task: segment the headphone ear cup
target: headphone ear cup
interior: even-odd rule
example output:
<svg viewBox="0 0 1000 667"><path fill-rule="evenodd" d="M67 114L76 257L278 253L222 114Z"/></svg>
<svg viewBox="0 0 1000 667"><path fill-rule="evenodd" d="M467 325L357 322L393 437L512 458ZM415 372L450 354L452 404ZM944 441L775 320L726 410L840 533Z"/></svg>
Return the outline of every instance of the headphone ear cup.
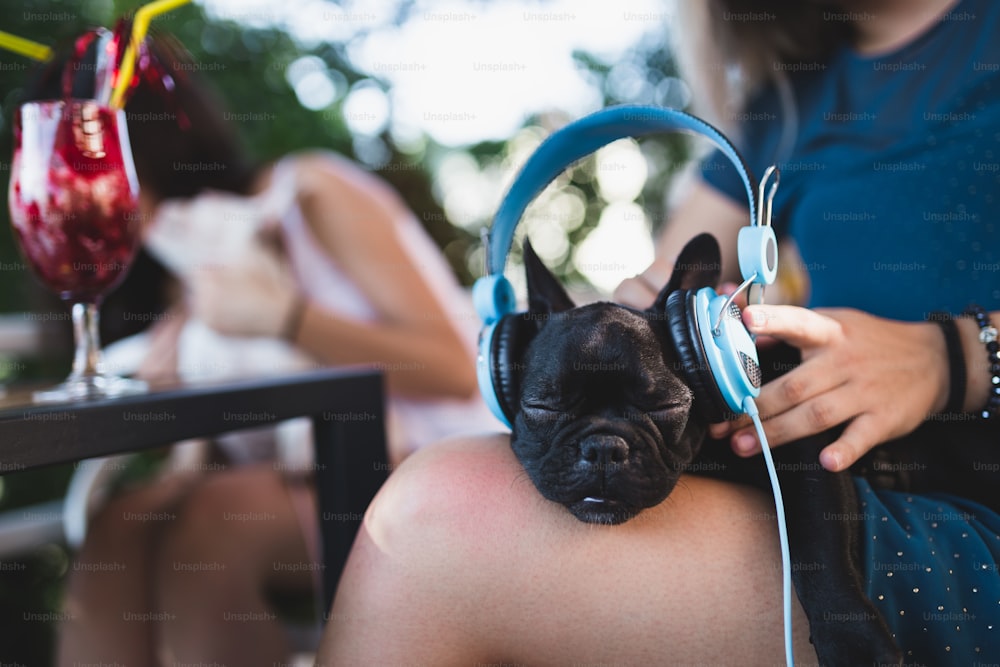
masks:
<svg viewBox="0 0 1000 667"><path fill-rule="evenodd" d="M696 290L676 290L668 295L665 305L665 312L675 350L680 361L686 378L694 394L696 404L702 416L711 423L716 423L726 421L728 406L718 386L714 373L704 349L698 327L699 323L695 307Z"/></svg>
<svg viewBox="0 0 1000 667"><path fill-rule="evenodd" d="M525 317L523 313L514 313L503 317L497 323L492 337L490 355L490 363L493 386L499 406L507 420L508 424L512 425L520 400L520 389L524 355L528 346L538 330L537 323Z"/></svg>

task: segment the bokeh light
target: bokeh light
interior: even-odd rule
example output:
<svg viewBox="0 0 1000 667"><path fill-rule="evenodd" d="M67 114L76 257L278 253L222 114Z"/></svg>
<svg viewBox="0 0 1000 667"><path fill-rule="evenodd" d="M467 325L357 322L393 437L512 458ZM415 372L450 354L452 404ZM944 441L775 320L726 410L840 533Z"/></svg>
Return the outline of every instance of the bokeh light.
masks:
<svg viewBox="0 0 1000 667"><path fill-rule="evenodd" d="M605 208L596 227L576 249L573 256L574 266L594 287L609 295L621 281L642 271L650 264L653 258L653 248L651 243L649 222L641 206L633 202L620 202L610 204Z"/></svg>
<svg viewBox="0 0 1000 667"><path fill-rule="evenodd" d="M368 79L355 85L344 100L343 115L348 127L353 133L370 136L375 135L384 130L389 120L390 111L388 98L383 90L376 84Z"/></svg>

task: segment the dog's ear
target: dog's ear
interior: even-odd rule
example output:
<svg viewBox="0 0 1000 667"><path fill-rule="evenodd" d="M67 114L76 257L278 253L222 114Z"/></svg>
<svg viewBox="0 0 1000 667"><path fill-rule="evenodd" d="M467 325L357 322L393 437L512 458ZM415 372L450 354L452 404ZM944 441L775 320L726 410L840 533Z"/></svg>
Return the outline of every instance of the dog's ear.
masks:
<svg viewBox="0 0 1000 667"><path fill-rule="evenodd" d="M721 273L721 254L717 240L710 234L703 232L687 243L678 256L670 279L658 296L654 308L662 309L669 294L679 289L699 289L703 287L717 287Z"/></svg>
<svg viewBox="0 0 1000 667"><path fill-rule="evenodd" d="M529 312L536 314L548 314L573 309L575 306L556 277L550 272L537 255L531 246L530 241L526 238L523 247L523 253L527 282L527 287L529 303Z"/></svg>

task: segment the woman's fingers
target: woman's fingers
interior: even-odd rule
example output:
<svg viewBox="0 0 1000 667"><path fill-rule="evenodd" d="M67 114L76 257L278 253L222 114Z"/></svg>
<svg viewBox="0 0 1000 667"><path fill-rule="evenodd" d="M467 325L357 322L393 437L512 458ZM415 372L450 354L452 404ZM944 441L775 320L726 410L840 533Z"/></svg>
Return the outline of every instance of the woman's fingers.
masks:
<svg viewBox="0 0 1000 667"><path fill-rule="evenodd" d="M842 334L842 327L838 321L814 311L795 306L773 305L752 305L743 310L743 321L752 334L772 336L800 349L806 349L830 344Z"/></svg>
<svg viewBox="0 0 1000 667"><path fill-rule="evenodd" d="M820 461L824 468L833 472L837 472L847 469L877 444L885 440L888 435L884 417L880 419L874 413L864 413L852 420L847 426L839 438L833 443L822 450L820 454Z"/></svg>
<svg viewBox="0 0 1000 667"><path fill-rule="evenodd" d="M843 383L838 386L827 387L822 385L808 398L789 404L776 412L762 406L760 411L766 436L772 448L827 430L861 413L862 407L857 405L849 391L845 391L847 384ZM737 453L743 455L752 455L761 451L755 430L743 428L735 432L732 437L732 446ZM745 434L753 434L753 442L746 438Z"/></svg>
<svg viewBox="0 0 1000 667"><path fill-rule="evenodd" d="M838 366L832 358L824 356L816 356L786 374L764 385L756 401L762 420L771 425L767 426L769 437L774 427L773 421L809 401L822 401L812 409L816 411L814 422L823 419L827 403L831 400L839 400L829 396L828 392L832 392L845 383L847 379L844 369ZM717 438L722 438L743 428L749 423L746 418L720 424L710 425L710 436ZM781 432L775 439L775 444L783 444L788 441ZM800 428L793 431L800 432Z"/></svg>
<svg viewBox="0 0 1000 667"><path fill-rule="evenodd" d="M851 414L853 410L831 406L805 404L800 408L763 423L769 447L773 448L796 441L820 431L819 424L828 424L827 428L849 420L848 426L837 440L823 449L820 455L820 462L828 471L837 472L847 469L876 444L884 439L884 429L879 427L878 419L870 413ZM731 437L731 447L739 455L748 457L760 453L762 447L754 427L744 427L734 432Z"/></svg>
<svg viewBox="0 0 1000 667"><path fill-rule="evenodd" d="M640 275L626 279L614 290L613 300L618 303L640 309L649 308L655 302L658 292L651 283Z"/></svg>

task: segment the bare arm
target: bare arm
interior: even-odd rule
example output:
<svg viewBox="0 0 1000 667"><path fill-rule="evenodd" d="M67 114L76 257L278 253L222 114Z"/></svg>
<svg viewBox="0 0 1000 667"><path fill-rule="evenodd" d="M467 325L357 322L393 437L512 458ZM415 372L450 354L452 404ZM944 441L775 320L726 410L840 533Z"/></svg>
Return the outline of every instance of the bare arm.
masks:
<svg viewBox="0 0 1000 667"><path fill-rule="evenodd" d="M705 183L697 181L665 226L656 244L655 260L647 269L634 278L624 281L615 292L615 300L640 308L646 308L652 304L658 292L668 281L679 252L690 239L702 232L712 233L719 242L722 255L722 281L734 281L738 278L737 237L740 228L749 223L749 214L745 206L740 206Z"/></svg>
<svg viewBox="0 0 1000 667"><path fill-rule="evenodd" d="M361 322L340 317L315 303L308 302L294 342L324 362L338 364L367 363L376 365L385 372L390 389L402 394L427 397L470 397L475 390L474 362L435 294L403 245L397 225L412 215L394 192L379 179L346 161L319 154L302 156L297 162L302 212L323 250L329 254L362 292L379 316L375 322Z"/></svg>

